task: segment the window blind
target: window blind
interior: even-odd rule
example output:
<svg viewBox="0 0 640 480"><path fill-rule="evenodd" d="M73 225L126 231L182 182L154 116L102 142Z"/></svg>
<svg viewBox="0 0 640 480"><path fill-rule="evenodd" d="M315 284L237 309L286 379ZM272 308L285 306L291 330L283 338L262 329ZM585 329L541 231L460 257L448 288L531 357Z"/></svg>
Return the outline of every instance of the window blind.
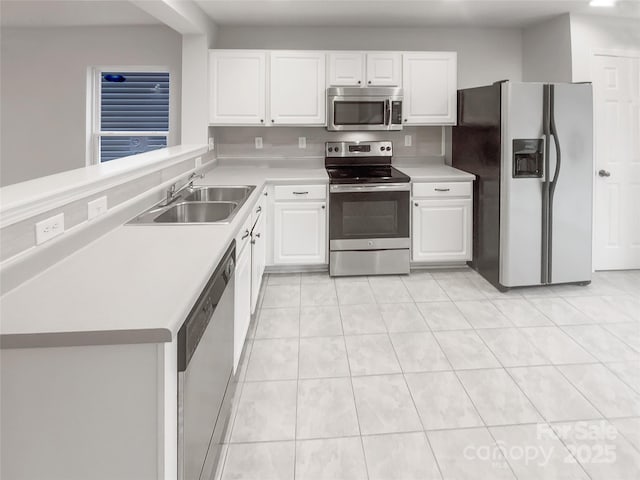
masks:
<svg viewBox="0 0 640 480"><path fill-rule="evenodd" d="M101 107L100 114L100 161L105 162L113 159L166 147L167 143L167 136L158 136L157 132L169 132L169 73L163 72L102 72L100 84L101 89L100 94ZM108 135L108 132L120 132L133 134L128 136L120 135ZM146 136L143 132L153 132L157 135Z"/></svg>

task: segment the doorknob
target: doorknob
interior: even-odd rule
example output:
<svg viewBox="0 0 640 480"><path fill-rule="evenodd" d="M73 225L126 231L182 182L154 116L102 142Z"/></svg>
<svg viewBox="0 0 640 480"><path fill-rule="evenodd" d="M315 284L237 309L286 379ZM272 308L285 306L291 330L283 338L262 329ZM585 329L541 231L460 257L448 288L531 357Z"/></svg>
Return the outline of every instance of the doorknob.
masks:
<svg viewBox="0 0 640 480"><path fill-rule="evenodd" d="M601 177L610 177L610 172L603 169L601 169L600 171L599 169L598 175Z"/></svg>

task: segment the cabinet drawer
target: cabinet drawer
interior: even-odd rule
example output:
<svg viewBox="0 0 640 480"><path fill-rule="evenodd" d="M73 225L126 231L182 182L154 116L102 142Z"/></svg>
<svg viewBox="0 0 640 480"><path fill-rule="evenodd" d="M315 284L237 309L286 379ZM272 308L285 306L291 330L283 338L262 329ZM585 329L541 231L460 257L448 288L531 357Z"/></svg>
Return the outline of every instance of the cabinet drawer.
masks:
<svg viewBox="0 0 640 480"><path fill-rule="evenodd" d="M274 192L275 200L322 200L326 199L327 191L326 185L294 185L288 186L276 186Z"/></svg>
<svg viewBox="0 0 640 480"><path fill-rule="evenodd" d="M253 218L252 214L248 216L236 236L236 255L238 257L250 240L250 235L253 224L252 222Z"/></svg>
<svg viewBox="0 0 640 480"><path fill-rule="evenodd" d="M471 197L472 193L472 182L434 182L432 183L415 183L413 186L413 196L416 197L429 198L452 197Z"/></svg>

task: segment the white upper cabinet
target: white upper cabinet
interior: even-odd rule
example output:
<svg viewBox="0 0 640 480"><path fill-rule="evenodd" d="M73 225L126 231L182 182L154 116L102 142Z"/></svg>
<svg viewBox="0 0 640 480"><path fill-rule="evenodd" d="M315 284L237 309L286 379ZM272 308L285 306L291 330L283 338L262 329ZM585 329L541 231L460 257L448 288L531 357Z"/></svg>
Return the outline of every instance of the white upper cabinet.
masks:
<svg viewBox="0 0 640 480"><path fill-rule="evenodd" d="M328 56L328 86L338 87L345 86L402 86L402 54L392 52L376 52L372 53L358 52L331 52Z"/></svg>
<svg viewBox="0 0 640 480"><path fill-rule="evenodd" d="M403 113L404 125L452 125L456 123L457 57L456 52L416 52L403 54L403 66L402 71L404 92Z"/></svg>
<svg viewBox="0 0 640 480"><path fill-rule="evenodd" d="M325 53L314 51L273 51L270 55L270 115L269 122L273 125L324 125L326 116L325 107L326 90Z"/></svg>
<svg viewBox="0 0 640 480"><path fill-rule="evenodd" d="M329 73L328 80L328 86L340 87L345 86L362 86L364 75L364 54L361 52L333 52L328 54L328 69Z"/></svg>
<svg viewBox="0 0 640 480"><path fill-rule="evenodd" d="M266 87L266 53L262 51L232 50L215 50L209 52L210 85L209 106L209 123L214 124L241 125L257 125L264 124L266 119L265 97Z"/></svg>
<svg viewBox="0 0 640 480"><path fill-rule="evenodd" d="M366 53L366 86L402 86L402 72L401 67L402 57L401 53L386 52L382 53Z"/></svg>

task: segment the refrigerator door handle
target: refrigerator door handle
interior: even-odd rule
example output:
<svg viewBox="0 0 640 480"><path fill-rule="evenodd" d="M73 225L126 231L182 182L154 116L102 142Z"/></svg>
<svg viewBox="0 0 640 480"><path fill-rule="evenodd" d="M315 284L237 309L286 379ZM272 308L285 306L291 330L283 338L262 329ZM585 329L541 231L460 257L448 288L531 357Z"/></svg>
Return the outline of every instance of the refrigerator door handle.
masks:
<svg viewBox="0 0 640 480"><path fill-rule="evenodd" d="M548 214L548 238L547 242L548 260L547 275L549 284L552 280L552 249L553 227L553 205L554 195L561 167L561 149L555 122L554 107L554 101L555 85L551 84L550 89L549 116L549 123L551 135L553 137L556 156L556 164L553 178L549 183L549 196L548 203L549 207Z"/></svg>
<svg viewBox="0 0 640 480"><path fill-rule="evenodd" d="M549 262L550 254L549 250L550 242L550 204L549 200L550 196L550 176L549 178L550 164L551 125L550 118L551 102L550 85L545 84L543 88L543 123L544 145L544 160L542 190L542 208L541 249L541 283L546 284L550 282L549 267Z"/></svg>

